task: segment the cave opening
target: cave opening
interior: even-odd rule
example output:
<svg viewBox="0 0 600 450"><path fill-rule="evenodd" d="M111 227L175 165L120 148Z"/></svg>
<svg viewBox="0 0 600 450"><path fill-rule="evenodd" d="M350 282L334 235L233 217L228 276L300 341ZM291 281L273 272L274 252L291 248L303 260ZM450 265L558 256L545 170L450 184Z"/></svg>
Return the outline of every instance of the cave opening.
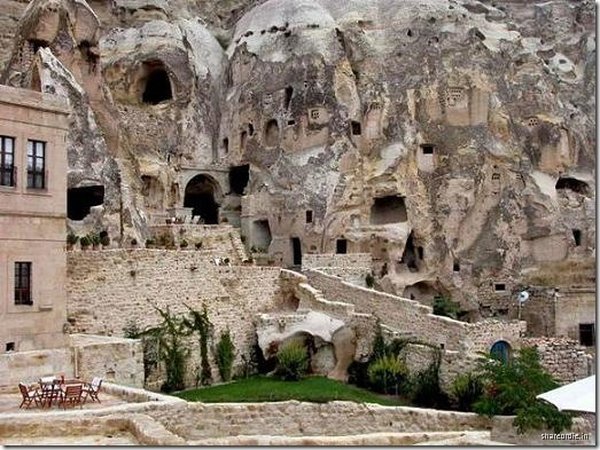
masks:
<svg viewBox="0 0 600 450"><path fill-rule="evenodd" d="M356 121L351 121L352 136L353 135L361 135L361 126L360 122Z"/></svg>
<svg viewBox="0 0 600 450"><path fill-rule="evenodd" d="M285 89L285 98L284 105L285 109L289 109L293 93L293 87L291 86L287 86Z"/></svg>
<svg viewBox="0 0 600 450"><path fill-rule="evenodd" d="M72 220L83 220L90 212L91 207L101 205L104 203L105 188L101 185L70 188L67 191L67 217Z"/></svg>
<svg viewBox="0 0 600 450"><path fill-rule="evenodd" d="M205 224L218 224L219 214L219 206L215 200L215 194L217 191L217 184L212 178L205 175L197 175L187 184L184 197L184 207L193 208L192 212L193 216L200 216L203 220Z"/></svg>
<svg viewBox="0 0 600 450"><path fill-rule="evenodd" d="M579 246L581 245L582 237L582 233L580 229L572 229L572 232L575 243L575 246Z"/></svg>
<svg viewBox="0 0 600 450"><path fill-rule="evenodd" d="M267 253L272 240L271 230L270 229L269 222L266 218L262 220L255 220L253 223L253 227L252 238L254 250L259 253Z"/></svg>
<svg viewBox="0 0 600 450"><path fill-rule="evenodd" d="M370 220L371 224L376 225L405 222L407 221L407 213L405 201L405 197L396 195L375 198L371 210L371 215Z"/></svg>
<svg viewBox="0 0 600 450"><path fill-rule="evenodd" d="M572 177L562 177L557 180L555 187L556 190L570 190L574 192L579 194L586 195L589 193L589 185L585 182Z"/></svg>
<svg viewBox="0 0 600 450"><path fill-rule="evenodd" d="M414 231L411 231L406 242L404 250L401 258L400 263L406 264L407 268L412 272L418 271L417 256L417 249L415 245Z"/></svg>
<svg viewBox="0 0 600 450"><path fill-rule="evenodd" d="M161 62L148 62L144 63L147 75L145 80L145 84L142 96L143 103L155 105L173 98L173 97L170 79L166 69Z"/></svg>
<svg viewBox="0 0 600 450"><path fill-rule="evenodd" d="M248 163L244 165L230 167L229 174L230 191L237 195L243 195L245 189L248 184L249 180L249 171L250 167Z"/></svg>

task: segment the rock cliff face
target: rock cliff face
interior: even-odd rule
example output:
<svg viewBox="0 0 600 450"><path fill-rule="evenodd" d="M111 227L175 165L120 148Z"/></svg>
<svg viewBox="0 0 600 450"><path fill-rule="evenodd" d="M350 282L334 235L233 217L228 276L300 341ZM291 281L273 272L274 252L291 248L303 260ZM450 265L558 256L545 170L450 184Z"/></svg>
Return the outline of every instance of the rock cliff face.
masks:
<svg viewBox="0 0 600 450"><path fill-rule="evenodd" d="M376 284L382 289L430 303L435 295L450 295L466 309L485 314L519 285L522 274L540 265L557 261L592 258L595 253L595 12L592 0L507 1L461 0L245 0L211 1L115 0L111 1L35 0L26 5L16 0L0 0L0 16L14 35L10 46L2 34L3 83L67 95L74 109L69 144L70 227L75 230L104 229L123 244L148 237L148 226L163 217L167 207L189 207L207 223L227 222L240 227L249 249L267 253L281 265L299 264L302 253L365 252L373 254Z"/></svg>

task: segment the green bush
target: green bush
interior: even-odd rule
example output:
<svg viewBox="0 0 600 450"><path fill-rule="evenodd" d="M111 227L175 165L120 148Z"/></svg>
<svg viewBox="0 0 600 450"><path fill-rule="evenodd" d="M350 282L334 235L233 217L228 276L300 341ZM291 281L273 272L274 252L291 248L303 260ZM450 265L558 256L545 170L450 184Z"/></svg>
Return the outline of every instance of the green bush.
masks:
<svg viewBox="0 0 600 450"><path fill-rule="evenodd" d="M449 405L449 400L448 396L442 389L439 383L439 368L441 361L441 354L438 348L433 362L424 370L416 374L411 381L411 393L412 401L415 405L425 407L443 409L447 409Z"/></svg>
<svg viewBox="0 0 600 450"><path fill-rule="evenodd" d="M532 429L549 427L557 434L572 425L572 418L569 414L560 412L553 406L536 399L537 395L558 387L551 375L542 367L539 361L539 354L535 348L525 347L506 363L486 357L480 360L478 370L482 375L484 383L484 393L480 400L474 404L474 411L481 415L491 416L496 415L517 415L514 424L520 433Z"/></svg>
<svg viewBox="0 0 600 450"><path fill-rule="evenodd" d="M307 373L308 367L308 355L307 350L301 342L293 341L281 347L277 353L277 366L275 371L275 375L284 380L291 381L295 381L299 380Z"/></svg>
<svg viewBox="0 0 600 450"><path fill-rule="evenodd" d="M227 330L221 333L219 341L216 347L216 360L221 378L223 381L227 381L231 380L232 368L235 357L235 347L231 338L230 331Z"/></svg>
<svg viewBox="0 0 600 450"><path fill-rule="evenodd" d="M470 412L473 411L473 405L482 397L484 387L481 378L474 373L470 372L470 373L460 375L453 381L450 395L453 405L460 411Z"/></svg>
<svg viewBox="0 0 600 450"><path fill-rule="evenodd" d="M71 232L69 232L67 236L66 241L68 245L72 246L76 245L79 239L80 238Z"/></svg>
<svg viewBox="0 0 600 450"><path fill-rule="evenodd" d="M87 236L82 236L80 240L80 244L83 250L83 248L85 248L89 247L92 243L89 237Z"/></svg>
<svg viewBox="0 0 600 450"><path fill-rule="evenodd" d="M408 371L404 362L398 355L385 355L380 357L370 364L368 368L368 374L369 380L372 386L376 391L388 394L394 394L398 395L403 389L403 385L406 380Z"/></svg>
<svg viewBox="0 0 600 450"><path fill-rule="evenodd" d="M446 297L435 297L433 303L433 314L443 316L449 317L454 319L458 319L461 309L459 304Z"/></svg>

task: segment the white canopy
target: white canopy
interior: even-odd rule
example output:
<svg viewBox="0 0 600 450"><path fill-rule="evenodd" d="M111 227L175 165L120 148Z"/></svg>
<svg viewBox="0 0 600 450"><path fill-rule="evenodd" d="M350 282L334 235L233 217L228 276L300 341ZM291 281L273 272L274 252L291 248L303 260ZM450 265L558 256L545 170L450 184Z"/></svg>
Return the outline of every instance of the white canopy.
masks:
<svg viewBox="0 0 600 450"><path fill-rule="evenodd" d="M539 395L536 398L542 399L553 404L560 410L596 413L596 375L591 376L563 386Z"/></svg>

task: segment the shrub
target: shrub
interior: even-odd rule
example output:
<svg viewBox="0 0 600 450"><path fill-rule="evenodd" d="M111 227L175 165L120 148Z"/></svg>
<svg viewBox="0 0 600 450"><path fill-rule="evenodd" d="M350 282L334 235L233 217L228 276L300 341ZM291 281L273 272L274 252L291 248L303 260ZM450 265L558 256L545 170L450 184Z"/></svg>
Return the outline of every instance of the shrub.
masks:
<svg viewBox="0 0 600 450"><path fill-rule="evenodd" d="M83 236L80 240L80 244L82 248L83 249L88 247L92 244L90 238L87 236Z"/></svg>
<svg viewBox="0 0 600 450"><path fill-rule="evenodd" d="M453 381L451 389L451 398L454 405L459 411L472 412L474 403L480 399L483 394L483 383L479 376L471 372L469 373L460 375Z"/></svg>
<svg viewBox="0 0 600 450"><path fill-rule="evenodd" d="M374 276L370 273L368 273L365 278L365 282L367 287L369 288L373 288L374 286L374 280L375 282Z"/></svg>
<svg viewBox="0 0 600 450"><path fill-rule="evenodd" d="M222 381L229 381L231 378L232 368L235 357L235 347L231 338L230 331L228 330L221 333L219 341L216 347L216 361Z"/></svg>
<svg viewBox="0 0 600 450"><path fill-rule="evenodd" d="M376 391L388 394L394 394L398 395L402 390L403 385L406 379L407 371L406 365L398 355L383 355L369 365L368 372L369 380L372 386Z"/></svg>
<svg viewBox="0 0 600 450"><path fill-rule="evenodd" d="M461 311L459 304L446 297L435 297L433 303L433 314L449 317L454 319L458 319L459 314Z"/></svg>
<svg viewBox="0 0 600 450"><path fill-rule="evenodd" d="M145 243L146 248L154 248L152 247L156 244L155 243L153 239L147 239Z"/></svg>
<svg viewBox="0 0 600 450"><path fill-rule="evenodd" d="M189 244L188 245L187 239L186 241L185 239L180 242L180 248L185 249L183 248L187 248Z"/></svg>
<svg viewBox="0 0 600 450"><path fill-rule="evenodd" d="M441 362L441 354L438 348L435 353L434 361L424 370L416 374L411 381L411 395L413 403L418 406L442 409L447 409L449 405L449 399L447 395L440 386L439 381L439 369Z"/></svg>
<svg viewBox="0 0 600 450"><path fill-rule="evenodd" d="M560 412L553 406L536 399L537 395L558 387L551 375L540 365L538 352L535 348L524 347L512 359L505 363L498 360L485 357L480 360L478 369L484 382L484 393L480 400L474 404L474 411L481 415L491 416L496 415L517 415L514 424L521 434L529 429L549 427L556 433L569 428L572 423L572 418L569 414Z"/></svg>
<svg viewBox="0 0 600 450"><path fill-rule="evenodd" d="M96 233L91 233L88 235L91 243L94 247L98 247L101 243L101 241L100 236Z"/></svg>
<svg viewBox="0 0 600 450"><path fill-rule="evenodd" d="M363 362L353 361L348 369L348 383L353 384L359 387L369 389L371 386L368 374L369 361Z"/></svg>
<svg viewBox="0 0 600 450"><path fill-rule="evenodd" d="M289 381L293 381L301 379L306 373L308 369L308 357L307 350L301 342L293 341L281 347L277 353L277 365L275 373L281 379Z"/></svg>
<svg viewBox="0 0 600 450"><path fill-rule="evenodd" d="M76 245L79 239L80 238L71 232L69 232L67 236L66 241L69 246L72 246Z"/></svg>

